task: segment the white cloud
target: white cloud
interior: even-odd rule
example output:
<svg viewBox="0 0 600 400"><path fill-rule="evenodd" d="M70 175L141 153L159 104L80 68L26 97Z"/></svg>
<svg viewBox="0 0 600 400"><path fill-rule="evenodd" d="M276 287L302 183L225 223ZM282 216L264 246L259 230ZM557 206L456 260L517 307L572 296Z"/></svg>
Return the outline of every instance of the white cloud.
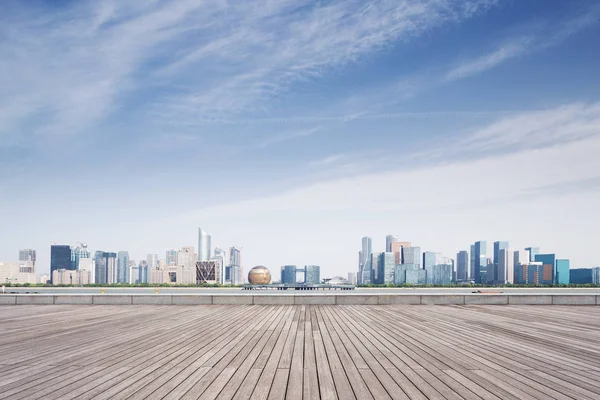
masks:
<svg viewBox="0 0 600 400"><path fill-rule="evenodd" d="M541 24L537 22L531 22L530 33L505 39L496 49L486 54L470 59L464 60L454 67L447 71L444 77L444 81L451 81L464 78L489 70L506 61L551 47L560 45L568 38L600 22L600 6L592 4L576 15L554 23Z"/></svg>

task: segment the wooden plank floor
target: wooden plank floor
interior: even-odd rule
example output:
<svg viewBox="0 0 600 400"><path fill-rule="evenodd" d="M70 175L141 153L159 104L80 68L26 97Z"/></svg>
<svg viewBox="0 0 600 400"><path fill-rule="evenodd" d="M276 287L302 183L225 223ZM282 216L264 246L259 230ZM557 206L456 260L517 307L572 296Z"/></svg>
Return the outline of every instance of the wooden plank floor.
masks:
<svg viewBox="0 0 600 400"><path fill-rule="evenodd" d="M600 307L552 306L166 306L0 306L0 399L343 399L600 399Z"/></svg>

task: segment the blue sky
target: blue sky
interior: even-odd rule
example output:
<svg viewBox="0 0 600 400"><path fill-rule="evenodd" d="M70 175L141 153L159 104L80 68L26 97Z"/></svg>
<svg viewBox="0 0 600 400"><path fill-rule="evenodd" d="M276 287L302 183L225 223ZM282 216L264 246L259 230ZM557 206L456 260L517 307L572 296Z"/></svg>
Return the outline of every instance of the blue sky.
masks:
<svg viewBox="0 0 600 400"><path fill-rule="evenodd" d="M49 269L49 245L86 241L92 250L129 250L134 259L197 243L197 226L213 234L213 243L220 246L241 245L246 269L261 263L275 270L282 264L321 264L326 276L355 271L361 235L373 236L375 250L383 250L385 234L396 234L424 248L451 256L476 240L510 240L514 249L532 245L572 260L573 268L600 265L595 249L599 235L600 143L600 4L595 1L514 0L332 1L189 1L3 1L0 21L0 220L4 229L0 246L0 260L15 261L19 248L37 248L41 272Z"/></svg>

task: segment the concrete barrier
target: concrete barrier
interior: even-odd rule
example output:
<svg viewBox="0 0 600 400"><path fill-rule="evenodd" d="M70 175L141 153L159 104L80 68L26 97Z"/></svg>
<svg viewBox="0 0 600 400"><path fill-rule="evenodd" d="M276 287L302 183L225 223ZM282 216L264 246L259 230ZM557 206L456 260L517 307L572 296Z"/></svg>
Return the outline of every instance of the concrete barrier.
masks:
<svg viewBox="0 0 600 400"><path fill-rule="evenodd" d="M17 295L16 302L17 305L45 305L54 304L54 295L27 295L23 296Z"/></svg>
<svg viewBox="0 0 600 400"><path fill-rule="evenodd" d="M132 304L137 305L172 305L172 295L132 295Z"/></svg>
<svg viewBox="0 0 600 400"><path fill-rule="evenodd" d="M332 305L336 304L336 295L294 295L294 304L299 305Z"/></svg>
<svg viewBox="0 0 600 400"><path fill-rule="evenodd" d="M388 305L505 305L600 305L600 295L572 294L559 295L513 294L466 294L462 295L450 294L422 294L418 295L410 294L307 294L288 294L278 293L274 294L205 295L150 294L130 295L87 295L65 294L46 295L38 294L20 294L0 295L0 305L55 304L92 305L199 305L316 305Z"/></svg>
<svg viewBox="0 0 600 400"><path fill-rule="evenodd" d="M421 295L421 304L426 305L465 305L465 295L429 295L425 296Z"/></svg>
<svg viewBox="0 0 600 400"><path fill-rule="evenodd" d="M16 297L18 296L12 295L0 295L0 305L16 305Z"/></svg>
<svg viewBox="0 0 600 400"><path fill-rule="evenodd" d="M209 305L213 303L212 295L177 295L173 294L171 299L173 305Z"/></svg>
<svg viewBox="0 0 600 400"><path fill-rule="evenodd" d="M379 305L394 305L398 304L411 305L421 305L421 295L378 295Z"/></svg>
<svg viewBox="0 0 600 400"><path fill-rule="evenodd" d="M472 295L464 295L464 305L504 305L508 304L508 300L509 296L507 295L479 295L476 294Z"/></svg>
<svg viewBox="0 0 600 400"><path fill-rule="evenodd" d="M219 305L253 305L253 296L249 295L212 295L212 304Z"/></svg>
<svg viewBox="0 0 600 400"><path fill-rule="evenodd" d="M510 295L508 304L515 305L551 305L553 302L552 295Z"/></svg>
<svg viewBox="0 0 600 400"><path fill-rule="evenodd" d="M93 295L93 304L98 305L129 305L133 304L132 301L133 296L129 295Z"/></svg>
<svg viewBox="0 0 600 400"><path fill-rule="evenodd" d="M552 295L552 304L555 305L595 305L597 296L589 295Z"/></svg>
<svg viewBox="0 0 600 400"><path fill-rule="evenodd" d="M379 305L379 297L376 295L336 295L335 298L335 304L342 305Z"/></svg>
<svg viewBox="0 0 600 400"><path fill-rule="evenodd" d="M253 295L253 304L258 305L294 305L294 295Z"/></svg>
<svg viewBox="0 0 600 400"><path fill-rule="evenodd" d="M54 295L54 304L64 304L81 305L85 305L85 304L89 305L93 304L93 295L62 295L58 296Z"/></svg>

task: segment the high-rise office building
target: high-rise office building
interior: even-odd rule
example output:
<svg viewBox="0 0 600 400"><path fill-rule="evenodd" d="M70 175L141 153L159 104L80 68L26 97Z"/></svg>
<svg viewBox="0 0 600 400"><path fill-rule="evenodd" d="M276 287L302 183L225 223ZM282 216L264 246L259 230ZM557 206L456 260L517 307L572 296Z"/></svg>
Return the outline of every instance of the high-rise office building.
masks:
<svg viewBox="0 0 600 400"><path fill-rule="evenodd" d="M394 261L394 254L391 252L385 252L383 253L379 253L377 257L377 270L378 270L376 283L381 284L394 284L395 267L396 265Z"/></svg>
<svg viewBox="0 0 600 400"><path fill-rule="evenodd" d="M392 243L401 241L400 240L399 237L395 235L387 235L386 238L386 252L392 252Z"/></svg>
<svg viewBox="0 0 600 400"><path fill-rule="evenodd" d="M185 246L180 249L177 256L177 265L183 266L188 269L194 269L195 271L196 265L196 257L195 250L193 246Z"/></svg>
<svg viewBox="0 0 600 400"><path fill-rule="evenodd" d="M474 262L474 277L472 278L476 283L480 283L485 282L486 278L487 264L487 241L479 241L474 243L474 255L475 253Z"/></svg>
<svg viewBox="0 0 600 400"><path fill-rule="evenodd" d="M543 270L542 276L539 280L539 284L543 284L543 285L556 283L556 258L555 254L535 254L535 262L541 262L543 266Z"/></svg>
<svg viewBox="0 0 600 400"><path fill-rule="evenodd" d="M20 268L20 273L35 273L36 257L36 250L32 249L20 249L19 252L19 262L22 266Z"/></svg>
<svg viewBox="0 0 600 400"><path fill-rule="evenodd" d="M359 269L357 279L360 285L361 284L371 283L371 268L372 242L371 238L367 237L363 237L361 243L362 241L362 249L359 255Z"/></svg>
<svg viewBox="0 0 600 400"><path fill-rule="evenodd" d="M420 247L415 246L411 247L402 247L402 264L417 264L421 269L422 265L421 256L421 251Z"/></svg>
<svg viewBox="0 0 600 400"><path fill-rule="evenodd" d="M96 251L94 256L95 268L95 283L100 283L111 284L117 282L117 254L113 252Z"/></svg>
<svg viewBox="0 0 600 400"><path fill-rule="evenodd" d="M50 277L54 271L60 269L72 270L73 266L71 258L71 247L67 245L52 245L51 248Z"/></svg>
<svg viewBox="0 0 600 400"><path fill-rule="evenodd" d="M529 252L529 261L531 262L535 262L535 256L539 254L540 254L540 252L539 247L528 247L524 249Z"/></svg>
<svg viewBox="0 0 600 400"><path fill-rule="evenodd" d="M411 247L411 243L409 242L395 241L391 243L391 251L394 255L394 261L396 264L400 264L404 263L402 259L402 249L405 248Z"/></svg>
<svg viewBox="0 0 600 400"><path fill-rule="evenodd" d="M465 250L461 250L457 255L457 262L456 281L467 281L469 274L469 253Z"/></svg>
<svg viewBox="0 0 600 400"><path fill-rule="evenodd" d="M570 277L569 283L574 284L600 284L600 267L593 268L569 269Z"/></svg>
<svg viewBox="0 0 600 400"><path fill-rule="evenodd" d="M91 257L86 243L78 243L77 247L73 248L71 252L72 269L79 270L80 260L83 259L88 259Z"/></svg>
<svg viewBox="0 0 600 400"><path fill-rule="evenodd" d="M515 266L520 263L527 263L531 261L528 250L516 250L518 251L514 251L514 264Z"/></svg>
<svg viewBox="0 0 600 400"><path fill-rule="evenodd" d="M177 250L173 249L170 249L166 251L166 256L165 261L167 266L171 266L178 265L178 254Z"/></svg>
<svg viewBox="0 0 600 400"><path fill-rule="evenodd" d="M211 236L206 233L203 229L199 228L198 245L198 261L206 261L210 260L211 256Z"/></svg>
<svg viewBox="0 0 600 400"><path fill-rule="evenodd" d="M129 253L126 251L118 251L117 268L117 283L129 283L130 279L130 262Z"/></svg>
<svg viewBox="0 0 600 400"><path fill-rule="evenodd" d="M148 254L147 257L147 265L149 268L153 268L157 267L159 263L158 256L157 254Z"/></svg>
<svg viewBox="0 0 600 400"><path fill-rule="evenodd" d="M510 284L514 283L514 252L510 249L500 248L498 254L498 261L494 264L495 274L494 279L495 283L502 283L500 284L510 283Z"/></svg>
<svg viewBox="0 0 600 400"><path fill-rule="evenodd" d="M470 245L470 250L469 255L470 253L469 273L469 278L470 280L474 280L475 272L475 245Z"/></svg>
<svg viewBox="0 0 600 400"><path fill-rule="evenodd" d="M356 274L351 272L349 272L348 275L348 282L351 284L356 284Z"/></svg>
<svg viewBox="0 0 600 400"><path fill-rule="evenodd" d="M294 265L287 265L281 267L281 283L284 284L296 284L297 280L296 275L297 277L297 267Z"/></svg>
<svg viewBox="0 0 600 400"><path fill-rule="evenodd" d="M494 241L494 246L493 263L497 265L498 261L499 251L503 249L508 249L509 247L509 242L507 241L496 241L495 243Z"/></svg>
<svg viewBox="0 0 600 400"><path fill-rule="evenodd" d="M436 260L437 256L437 253L429 251L424 251L422 257L422 265L423 269L427 269L429 267L437 264Z"/></svg>
<svg viewBox="0 0 600 400"><path fill-rule="evenodd" d="M320 275L320 266L312 265L306 265L304 268L304 283L307 284L318 284L321 282Z"/></svg>
<svg viewBox="0 0 600 400"><path fill-rule="evenodd" d="M230 277L231 284L240 285L244 283L243 271L241 264L241 250L235 247L231 247L229 250Z"/></svg>
<svg viewBox="0 0 600 400"><path fill-rule="evenodd" d="M140 284L149 283L149 267L147 263L147 261L141 260L138 266L138 283Z"/></svg>
<svg viewBox="0 0 600 400"><path fill-rule="evenodd" d="M570 284L570 261L567 259L556 259L556 271L555 284Z"/></svg>
<svg viewBox="0 0 600 400"><path fill-rule="evenodd" d="M449 285L452 281L452 272L453 272L451 264L434 264L436 265L431 265L426 268L426 280L427 284L434 285Z"/></svg>

